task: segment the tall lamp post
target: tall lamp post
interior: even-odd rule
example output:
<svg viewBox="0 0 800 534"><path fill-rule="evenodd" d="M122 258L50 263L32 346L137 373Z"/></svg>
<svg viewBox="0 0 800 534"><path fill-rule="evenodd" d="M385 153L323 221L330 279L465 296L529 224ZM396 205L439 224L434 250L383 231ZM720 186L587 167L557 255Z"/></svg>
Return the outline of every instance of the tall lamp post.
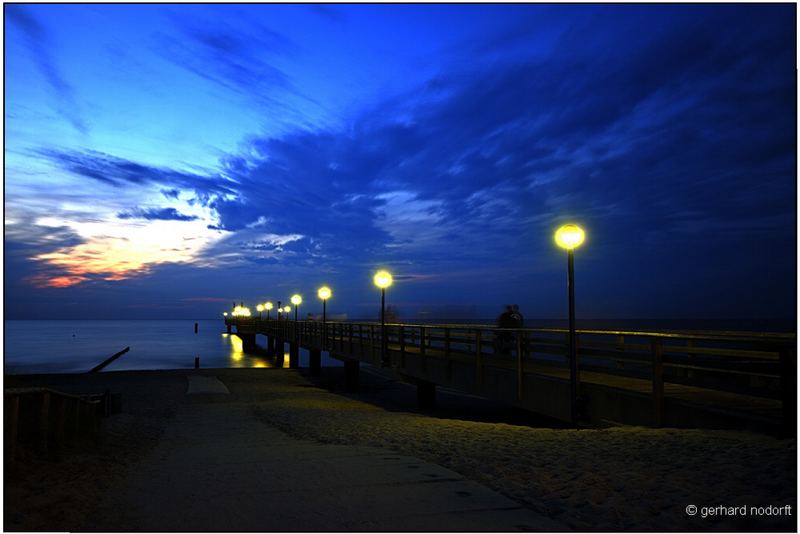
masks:
<svg viewBox="0 0 800 534"><path fill-rule="evenodd" d="M264 304L264 309L266 309L267 313L267 320L271 319L270 318L270 310L272 310L273 306L272 302L269 301Z"/></svg>
<svg viewBox="0 0 800 534"><path fill-rule="evenodd" d="M299 306L302 302L302 297L298 294L296 294L291 297L291 302L294 306L295 316L294 320L297 321L298 317L298 310Z"/></svg>
<svg viewBox="0 0 800 534"><path fill-rule="evenodd" d="M388 271L382 270L374 275L373 281L376 286L381 289L381 365L384 367L388 367L390 363L388 359L388 347L386 335L385 320L385 290L393 284L393 276Z"/></svg>
<svg viewBox="0 0 800 534"><path fill-rule="evenodd" d="M256 308L259 313L259 319L263 318L262 317L262 313L264 309L263 305L262 304L258 304L256 307Z"/></svg>
<svg viewBox="0 0 800 534"><path fill-rule="evenodd" d="M571 415L573 424L578 422L578 368L576 344L574 286L574 250L585 241L585 231L574 223L559 227L555 234L555 240L558 246L568 251L568 288L569 310L569 351L570 373Z"/></svg>
<svg viewBox="0 0 800 534"><path fill-rule="evenodd" d="M326 319L326 306L327 300L331 297L332 293L331 288L324 286L318 289L318 296L323 302L323 338L322 347L324 351L326 347L327 334Z"/></svg>

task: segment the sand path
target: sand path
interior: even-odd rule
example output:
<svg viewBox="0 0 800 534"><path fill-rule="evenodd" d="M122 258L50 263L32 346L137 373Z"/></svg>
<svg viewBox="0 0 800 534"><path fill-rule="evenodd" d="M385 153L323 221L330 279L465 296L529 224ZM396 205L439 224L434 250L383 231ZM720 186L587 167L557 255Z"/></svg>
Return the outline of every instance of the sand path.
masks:
<svg viewBox="0 0 800 534"><path fill-rule="evenodd" d="M326 444L293 438L256 418L250 405L229 394L223 383L209 376L197 378L188 377L187 394L156 447L131 467L126 483L109 494L93 530L112 531L387 531L491 531L564 530L561 525L501 495L448 469L382 448Z"/></svg>

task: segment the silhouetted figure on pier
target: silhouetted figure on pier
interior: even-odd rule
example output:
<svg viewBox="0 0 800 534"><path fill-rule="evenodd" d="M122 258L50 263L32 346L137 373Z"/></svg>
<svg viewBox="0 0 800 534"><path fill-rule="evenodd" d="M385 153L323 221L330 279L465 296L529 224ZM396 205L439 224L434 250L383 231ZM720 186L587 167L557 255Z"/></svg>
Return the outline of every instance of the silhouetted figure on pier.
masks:
<svg viewBox="0 0 800 534"><path fill-rule="evenodd" d="M513 333L508 331L498 331L495 338L495 353L501 355L510 355L512 345L514 338ZM514 315L514 311L512 305L506 305L505 309L497 318L496 323L496 327L504 329L517 327Z"/></svg>
<svg viewBox="0 0 800 534"><path fill-rule="evenodd" d="M512 312L511 316L514 323L514 328L524 328L524 317L519 310L519 305L515 303L512 307Z"/></svg>

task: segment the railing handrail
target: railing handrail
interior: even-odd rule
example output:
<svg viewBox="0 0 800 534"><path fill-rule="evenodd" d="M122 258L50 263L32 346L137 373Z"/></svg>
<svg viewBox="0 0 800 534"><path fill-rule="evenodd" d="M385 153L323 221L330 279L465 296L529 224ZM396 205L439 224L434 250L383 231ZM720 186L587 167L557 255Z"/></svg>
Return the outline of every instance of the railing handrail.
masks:
<svg viewBox="0 0 800 534"><path fill-rule="evenodd" d="M796 344L796 333L788 332L708 331L648 331L626 330L586 329L576 329L577 334L592 335L625 336L634 337L691 340L720 341L753 342L783 344ZM441 324L386 323L387 327L421 328L432 329L484 330L504 332L539 333L567 334L569 330L565 328L533 328L529 327L515 328L502 328L494 325L449 323ZM276 318L227 318L226 322L256 323L261 322L277 322ZM328 324L355 325L381 325L379 321L327 321ZM300 320L296 323L323 323L318 320ZM294 323L294 319L289 319L287 323Z"/></svg>

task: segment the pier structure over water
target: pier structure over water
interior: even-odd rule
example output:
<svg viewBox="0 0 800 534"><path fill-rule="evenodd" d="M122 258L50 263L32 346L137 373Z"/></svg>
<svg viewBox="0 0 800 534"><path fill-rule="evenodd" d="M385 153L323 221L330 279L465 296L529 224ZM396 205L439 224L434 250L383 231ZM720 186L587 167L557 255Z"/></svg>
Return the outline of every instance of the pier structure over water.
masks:
<svg viewBox="0 0 800 534"><path fill-rule="evenodd" d="M748 429L794 435L796 430L796 334L741 332L657 332L598 330L577 330L578 371L578 411L582 425L619 424L670 427ZM246 317L225 317L227 329L242 339L245 352L256 349L256 335L266 335L268 355L275 358L277 366L284 367L285 345L289 344L289 367L299 368L299 349L308 349L310 373L319 373L322 351L344 362L346 387L357 388L360 363L386 368L399 379L417 386L420 408L433 406L437 385L472 394L565 421L572 420L568 330L547 328L500 329L492 326L465 324L387 324L383 330L380 323L300 321ZM381 357L385 342L386 359Z"/></svg>

